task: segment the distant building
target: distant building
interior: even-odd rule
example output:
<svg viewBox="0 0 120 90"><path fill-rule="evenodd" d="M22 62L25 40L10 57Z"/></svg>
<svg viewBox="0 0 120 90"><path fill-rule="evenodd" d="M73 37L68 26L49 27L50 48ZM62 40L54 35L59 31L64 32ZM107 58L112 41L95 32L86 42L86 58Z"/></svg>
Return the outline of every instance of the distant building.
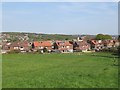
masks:
<svg viewBox="0 0 120 90"><path fill-rule="evenodd" d="M104 49L104 45L102 41L103 40L92 40L90 41L91 47L91 49L94 50L99 51L103 49Z"/></svg>
<svg viewBox="0 0 120 90"><path fill-rule="evenodd" d="M61 52L62 53L73 52L73 46L72 42L68 41L56 41L54 44L54 49L55 49Z"/></svg>
<svg viewBox="0 0 120 90"><path fill-rule="evenodd" d="M53 48L54 48L53 43L52 41L36 41L32 44L34 44L34 50L41 50L42 53L43 51L43 49L45 48L49 51L47 52L51 52Z"/></svg>
<svg viewBox="0 0 120 90"><path fill-rule="evenodd" d="M76 41L73 43L74 51L82 51L82 52L90 50L90 44L85 41Z"/></svg>
<svg viewBox="0 0 120 90"><path fill-rule="evenodd" d="M7 43L3 43L2 47L2 51L3 50L7 52L13 50L20 50L21 52L25 52L29 50L29 43L26 41L22 41L24 42L15 42Z"/></svg>

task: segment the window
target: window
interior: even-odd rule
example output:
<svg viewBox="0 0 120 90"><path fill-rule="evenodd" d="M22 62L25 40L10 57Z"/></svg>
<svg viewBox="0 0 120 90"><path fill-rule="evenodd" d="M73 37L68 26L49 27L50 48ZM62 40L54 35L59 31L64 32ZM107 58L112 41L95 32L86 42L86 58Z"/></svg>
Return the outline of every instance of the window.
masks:
<svg viewBox="0 0 120 90"><path fill-rule="evenodd" d="M14 47L14 49L18 49L18 47Z"/></svg>
<svg viewBox="0 0 120 90"><path fill-rule="evenodd" d="M54 48L54 46L51 47Z"/></svg>
<svg viewBox="0 0 120 90"><path fill-rule="evenodd" d="M43 47L40 47L40 49L43 49Z"/></svg>
<svg viewBox="0 0 120 90"><path fill-rule="evenodd" d="M68 48L71 46L66 46Z"/></svg>

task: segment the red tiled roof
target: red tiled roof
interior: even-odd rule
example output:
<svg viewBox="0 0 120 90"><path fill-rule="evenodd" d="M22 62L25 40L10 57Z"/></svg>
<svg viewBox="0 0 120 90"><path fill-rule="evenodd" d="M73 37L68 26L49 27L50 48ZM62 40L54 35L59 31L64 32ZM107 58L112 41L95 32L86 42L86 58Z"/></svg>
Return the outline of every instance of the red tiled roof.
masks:
<svg viewBox="0 0 120 90"><path fill-rule="evenodd" d="M36 47L40 46L39 42L37 41L35 41L34 44L35 48Z"/></svg>
<svg viewBox="0 0 120 90"><path fill-rule="evenodd" d="M66 46L71 46L72 44L68 41L67 41L63 44Z"/></svg>
<svg viewBox="0 0 120 90"><path fill-rule="evenodd" d="M96 40L91 40L92 43L96 45L99 44L101 44Z"/></svg>
<svg viewBox="0 0 120 90"><path fill-rule="evenodd" d="M28 42L26 41L22 42L19 42L19 46L28 47Z"/></svg>
<svg viewBox="0 0 120 90"><path fill-rule="evenodd" d="M50 41L39 41L41 42L35 41L34 44L35 47L39 47L40 46L44 47L48 47L52 46L52 42Z"/></svg>
<svg viewBox="0 0 120 90"><path fill-rule="evenodd" d="M72 44L68 41L56 41L56 44L59 46L71 46Z"/></svg>
<svg viewBox="0 0 120 90"><path fill-rule="evenodd" d="M78 46L74 48L77 50L85 50L90 48L90 44L89 44L85 41L80 41L82 42L77 42L77 44Z"/></svg>
<svg viewBox="0 0 120 90"><path fill-rule="evenodd" d="M14 42L10 44L10 46L14 47L18 46L17 47L19 46L28 47L28 42L26 41L22 41L24 42Z"/></svg>

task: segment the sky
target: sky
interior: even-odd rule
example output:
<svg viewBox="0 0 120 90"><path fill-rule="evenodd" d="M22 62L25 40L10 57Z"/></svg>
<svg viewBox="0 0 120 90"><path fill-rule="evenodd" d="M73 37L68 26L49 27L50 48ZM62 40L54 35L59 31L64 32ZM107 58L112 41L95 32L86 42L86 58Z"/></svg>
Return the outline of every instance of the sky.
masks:
<svg viewBox="0 0 120 90"><path fill-rule="evenodd" d="M119 0L1 0L1 2L119 2Z"/></svg>
<svg viewBox="0 0 120 90"><path fill-rule="evenodd" d="M100 34L98 33L117 35L118 33L118 3L116 2L72 2L18 2L3 2L2 5L2 31L5 32L30 32L39 33L58 34Z"/></svg>

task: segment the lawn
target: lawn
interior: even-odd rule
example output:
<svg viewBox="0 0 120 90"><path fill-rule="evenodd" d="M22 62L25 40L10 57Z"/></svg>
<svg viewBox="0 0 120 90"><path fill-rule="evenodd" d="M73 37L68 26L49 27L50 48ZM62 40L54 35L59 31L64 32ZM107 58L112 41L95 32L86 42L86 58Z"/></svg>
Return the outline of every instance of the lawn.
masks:
<svg viewBox="0 0 120 90"><path fill-rule="evenodd" d="M82 54L74 53L72 54L5 54L2 56L3 60L3 78L2 87L5 88L117 88L118 86L118 66L116 65L114 65L114 60L118 60L117 56L115 56L110 53L96 53Z"/></svg>

